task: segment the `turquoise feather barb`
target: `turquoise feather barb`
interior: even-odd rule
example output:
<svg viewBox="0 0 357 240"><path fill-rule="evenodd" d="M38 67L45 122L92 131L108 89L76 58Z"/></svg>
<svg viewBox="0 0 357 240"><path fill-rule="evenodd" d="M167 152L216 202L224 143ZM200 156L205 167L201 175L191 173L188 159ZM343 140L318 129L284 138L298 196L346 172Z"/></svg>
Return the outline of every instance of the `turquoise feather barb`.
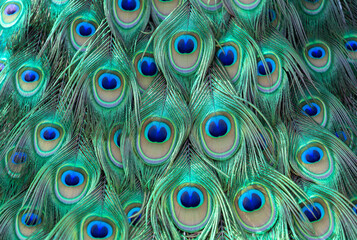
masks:
<svg viewBox="0 0 357 240"><path fill-rule="evenodd" d="M353 0L46 0L0 0L0 240L127 240L168 240L237 240L319 240L357 240L357 2Z"/></svg>

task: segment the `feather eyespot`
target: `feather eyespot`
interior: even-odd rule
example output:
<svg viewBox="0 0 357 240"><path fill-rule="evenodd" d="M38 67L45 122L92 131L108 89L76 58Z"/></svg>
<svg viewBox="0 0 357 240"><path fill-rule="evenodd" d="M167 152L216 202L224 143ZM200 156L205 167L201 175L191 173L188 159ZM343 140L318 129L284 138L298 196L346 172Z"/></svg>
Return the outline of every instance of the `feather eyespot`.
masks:
<svg viewBox="0 0 357 240"><path fill-rule="evenodd" d="M139 222L142 216L141 213L139 213L141 210L141 203L137 202L135 202L130 204L126 207L125 207L124 211L126 214L127 215L129 224L133 225L134 226Z"/></svg>
<svg viewBox="0 0 357 240"><path fill-rule="evenodd" d="M103 221L93 221L89 223L87 229L87 234L92 238L99 239L103 239L111 237L113 234L113 229L111 225Z"/></svg>
<svg viewBox="0 0 357 240"><path fill-rule="evenodd" d="M321 204L316 202L317 203L310 204L302 208L302 211L310 222L315 222L321 220L324 216L325 214L324 209Z"/></svg>
<svg viewBox="0 0 357 240"><path fill-rule="evenodd" d="M326 44L322 43L315 43L313 44L309 44L305 49L304 53L304 57L306 61L310 68L317 72L324 72L328 70L331 64L331 55L329 47Z"/></svg>
<svg viewBox="0 0 357 240"><path fill-rule="evenodd" d="M8 28L14 25L19 19L21 15L23 8L23 6L21 2L19 1L9 1L4 4L3 5L0 11L1 11L1 19L0 23L2 27L7 28Z"/></svg>
<svg viewBox="0 0 357 240"><path fill-rule="evenodd" d="M118 125L114 127L113 128L110 132L108 140L108 154L110 159L114 165L121 168L123 167L122 158L120 148L121 144L120 144L122 132L122 130Z"/></svg>
<svg viewBox="0 0 357 240"><path fill-rule="evenodd" d="M301 1L303 8L304 12L310 15L315 15L319 13L320 13L324 6L325 0L301 0Z"/></svg>
<svg viewBox="0 0 357 240"><path fill-rule="evenodd" d="M184 231L189 232L193 232L197 231L201 229L205 226L209 219L211 215L212 207L212 200L208 192L201 185L188 183L180 185L174 189L171 195L170 202L170 210L173 217L175 223L178 228Z"/></svg>
<svg viewBox="0 0 357 240"><path fill-rule="evenodd" d="M155 77L156 75L157 77L158 71L159 71L153 56L152 54L147 53L146 52L144 56L143 53L140 53L135 56L133 63L136 71L137 81L140 87L144 90L146 90L152 82Z"/></svg>
<svg viewBox="0 0 357 240"><path fill-rule="evenodd" d="M146 163L153 164L159 164L167 160L173 150L173 146L176 138L176 133L174 129L174 125L167 119L159 118L153 117L155 118L150 118L143 122L137 141L137 149L139 154L143 159Z"/></svg>
<svg viewBox="0 0 357 240"><path fill-rule="evenodd" d="M156 14L157 15L159 19L163 20L164 19L180 4L182 0L152 0L152 13Z"/></svg>
<svg viewBox="0 0 357 240"><path fill-rule="evenodd" d="M252 10L254 9L260 4L261 0L234 0L234 1L238 6L239 7L245 10Z"/></svg>
<svg viewBox="0 0 357 240"><path fill-rule="evenodd" d="M239 45L234 42L224 42L222 47L217 49L216 54L217 59L219 60L226 70L232 82L236 82L239 77L241 69L241 58L240 54L241 50L239 47Z"/></svg>
<svg viewBox="0 0 357 240"><path fill-rule="evenodd" d="M335 131L335 136L341 140L343 142L349 147L351 148L353 146L353 142L354 136L350 129L348 128L344 130L345 129L339 128Z"/></svg>
<svg viewBox="0 0 357 240"><path fill-rule="evenodd" d="M27 166L26 162L28 161L28 154L24 150L18 149L17 148L15 152L15 147L12 147L8 152L5 158L5 168L9 176L13 178L18 178L22 176L23 176L23 171L26 170L26 166Z"/></svg>
<svg viewBox="0 0 357 240"><path fill-rule="evenodd" d="M269 9L268 12L268 18L272 26L276 28L279 28L280 18L280 16L277 11L273 9Z"/></svg>
<svg viewBox="0 0 357 240"><path fill-rule="evenodd" d="M81 239L105 239L109 240L121 238L119 233L117 233L117 228L114 223L110 219L102 217L96 216L92 216L87 218L86 218L83 224L82 223L83 229L81 232Z"/></svg>
<svg viewBox="0 0 357 240"><path fill-rule="evenodd" d="M351 60L356 60L357 58L357 37L355 36L347 36L344 38L345 44L344 42L344 46L347 51L347 55L350 61Z"/></svg>
<svg viewBox="0 0 357 240"><path fill-rule="evenodd" d="M43 157L46 157L51 155L54 154L61 145L63 141L65 131L64 130L62 126L58 124L49 122L44 122L39 124L38 124L36 128L35 129L35 149L38 154Z"/></svg>
<svg viewBox="0 0 357 240"><path fill-rule="evenodd" d="M57 173L55 188L55 193L58 199L63 203L68 204L72 204L77 202L85 195L88 184L88 174L84 169L76 167L70 166L66 166L59 169Z"/></svg>
<svg viewBox="0 0 357 240"><path fill-rule="evenodd" d="M260 184L252 184L239 190L236 195L234 201L234 207L236 211L237 217L240 223L245 230L256 233L268 231L275 223L277 219L277 212L273 196L267 188Z"/></svg>
<svg viewBox="0 0 357 240"><path fill-rule="evenodd" d="M125 28L131 28L135 26L140 20L143 14L143 12L146 7L146 1L138 0L114 0L113 2L114 6L113 7L114 15L116 22L120 27Z"/></svg>
<svg viewBox="0 0 357 240"><path fill-rule="evenodd" d="M224 160L228 158L238 149L239 143L239 133L236 119L232 117L229 113L223 112L216 112L207 116L204 120L200 129L201 142L206 153L208 155L213 158L220 160Z"/></svg>
<svg viewBox="0 0 357 240"><path fill-rule="evenodd" d="M16 77L16 87L19 93L20 94L24 97L30 97L34 95L40 90L42 85L43 85L44 79L44 74L42 70L42 69L35 67L22 66L17 72Z"/></svg>
<svg viewBox="0 0 357 240"><path fill-rule="evenodd" d="M171 41L170 54L170 62L174 69L183 74L190 73L195 70L199 66L199 62L202 56L201 40L197 34L193 32L182 32L177 34L173 37Z"/></svg>
<svg viewBox="0 0 357 240"><path fill-rule="evenodd" d="M299 167L304 175L314 178L322 179L330 176L333 171L333 163L328 151L321 143L316 142L312 142L304 146L298 150L297 155L297 160Z"/></svg>
<svg viewBox="0 0 357 240"><path fill-rule="evenodd" d="M93 81L93 88L94 98L97 103L102 107L111 108L116 106L121 103L125 93L126 89L126 83L123 77L120 72L114 70L104 69L99 69L94 76Z"/></svg>
<svg viewBox="0 0 357 240"><path fill-rule="evenodd" d="M258 83L258 90L265 93L269 93L273 92L278 89L281 84L282 79L281 66L279 59L274 55L272 54L268 54L264 55L265 63L265 66L263 60L259 60L257 66L257 71L258 75L257 79Z"/></svg>
<svg viewBox="0 0 357 240"><path fill-rule="evenodd" d="M35 232L39 231L43 223L43 221L42 214L39 214L38 211L31 211L27 209L23 209L25 210L20 210L17 216L16 221L16 232L17 236L21 239L25 239L29 237L35 233Z"/></svg>
<svg viewBox="0 0 357 240"><path fill-rule="evenodd" d="M215 11L222 7L222 5L223 5L221 0L200 0L198 1L201 6L205 9L211 11Z"/></svg>
<svg viewBox="0 0 357 240"><path fill-rule="evenodd" d="M72 23L70 32L71 40L73 47L77 50L81 49L81 51L85 51L87 44L88 39L90 39L95 33L98 26L98 25L94 20L90 20L83 17L77 17Z"/></svg>
<svg viewBox="0 0 357 240"><path fill-rule="evenodd" d="M332 216L331 209L324 199L317 197L311 198L311 203L300 203L300 205L302 212L306 217L313 227L313 231L305 230L298 224L298 230L305 238L310 239L318 239L322 238L327 240L333 232L334 228L334 220Z"/></svg>
<svg viewBox="0 0 357 240"><path fill-rule="evenodd" d="M327 121L327 115L326 111L325 106L322 101L321 101L315 97L313 100L311 99L308 101L302 101L299 105L300 110L301 108L301 114L307 116L311 117L314 121L323 126L325 126Z"/></svg>

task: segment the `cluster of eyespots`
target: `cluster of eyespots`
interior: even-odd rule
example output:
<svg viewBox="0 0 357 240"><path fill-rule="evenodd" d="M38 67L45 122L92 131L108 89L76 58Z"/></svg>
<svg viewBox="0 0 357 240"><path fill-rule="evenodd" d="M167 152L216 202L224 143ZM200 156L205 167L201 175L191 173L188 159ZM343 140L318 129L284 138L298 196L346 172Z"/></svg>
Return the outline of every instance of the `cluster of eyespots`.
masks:
<svg viewBox="0 0 357 240"><path fill-rule="evenodd" d="M123 11L135 11L139 9L140 5L140 1L138 0L119 0L118 3L120 7Z"/></svg>
<svg viewBox="0 0 357 240"><path fill-rule="evenodd" d="M175 41L175 48L178 53L183 54L190 54L194 52L197 48L197 42L196 38L190 35L180 35Z"/></svg>
<svg viewBox="0 0 357 240"><path fill-rule="evenodd" d="M263 206L265 202L265 198L262 192L258 190L254 189L251 189L241 195L238 201L239 206L241 210L249 212L255 211L259 209Z"/></svg>
<svg viewBox="0 0 357 240"><path fill-rule="evenodd" d="M315 163L321 160L322 159L324 155L322 149L321 149L318 147L310 147L303 152L301 158L302 156L302 161L307 164Z"/></svg>
<svg viewBox="0 0 357 240"><path fill-rule="evenodd" d="M139 221L141 217L141 214L138 215L139 211L140 213L141 208L139 207L135 207L131 209L127 214L128 219L129 223L135 226Z"/></svg>
<svg viewBox="0 0 357 240"><path fill-rule="evenodd" d="M88 236L95 239L99 239L108 238L112 236L113 234L113 229L111 225L106 222L97 220L90 222L87 227L87 232Z"/></svg>
<svg viewBox="0 0 357 240"><path fill-rule="evenodd" d="M146 56L144 57L138 61L138 67L140 74L142 74L144 76L149 76L151 77L156 75L158 71L156 64L153 57L150 57Z"/></svg>
<svg viewBox="0 0 357 240"><path fill-rule="evenodd" d="M276 68L276 65L274 60L270 58L265 58L266 66L265 68L263 61L261 59L258 63L258 75L261 76L265 76L270 74L274 72Z"/></svg>
<svg viewBox="0 0 357 240"><path fill-rule="evenodd" d="M207 121L206 124L205 129L207 134L212 137L216 138L225 136L231 129L231 124L228 118L222 115L218 116L214 116Z"/></svg>
<svg viewBox="0 0 357 240"><path fill-rule="evenodd" d="M312 222L318 221L321 219L322 219L325 214L325 212L323 206L319 203L315 202L315 203L307 205L302 208L302 211L311 223Z"/></svg>
<svg viewBox="0 0 357 240"><path fill-rule="evenodd" d="M203 204L204 199L203 194L197 187L195 187L188 186L183 188L178 192L178 194L177 198L180 205L185 208L196 208Z"/></svg>
<svg viewBox="0 0 357 240"><path fill-rule="evenodd" d="M1 9L1 16L0 23L2 27L8 28L14 25L17 21L22 11L22 3L17 1L9 1L6 3L4 3Z"/></svg>
<svg viewBox="0 0 357 240"><path fill-rule="evenodd" d="M227 45L229 46L224 46L217 51L217 56L220 61L221 62L223 66L230 66L237 62L237 56L238 54L236 49L232 46Z"/></svg>
<svg viewBox="0 0 357 240"><path fill-rule="evenodd" d="M145 136L150 142L161 143L165 142L170 138L171 132L170 128L166 123L157 121L152 121L154 122L149 123L146 128L145 131Z"/></svg>
<svg viewBox="0 0 357 240"><path fill-rule="evenodd" d="M22 224L27 225L25 226L31 227L41 224L42 220L37 214L31 213L26 213L22 215L21 220Z"/></svg>

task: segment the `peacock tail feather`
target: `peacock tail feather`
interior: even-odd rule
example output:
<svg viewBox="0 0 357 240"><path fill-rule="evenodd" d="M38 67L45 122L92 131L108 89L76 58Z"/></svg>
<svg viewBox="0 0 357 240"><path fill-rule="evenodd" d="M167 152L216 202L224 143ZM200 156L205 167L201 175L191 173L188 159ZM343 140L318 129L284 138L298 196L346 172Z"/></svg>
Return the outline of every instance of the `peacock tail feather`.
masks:
<svg viewBox="0 0 357 240"><path fill-rule="evenodd" d="M357 238L357 37L357 2L352 0L44 0L0 0L0 240L27 240L155 239L282 240L352 240Z"/></svg>

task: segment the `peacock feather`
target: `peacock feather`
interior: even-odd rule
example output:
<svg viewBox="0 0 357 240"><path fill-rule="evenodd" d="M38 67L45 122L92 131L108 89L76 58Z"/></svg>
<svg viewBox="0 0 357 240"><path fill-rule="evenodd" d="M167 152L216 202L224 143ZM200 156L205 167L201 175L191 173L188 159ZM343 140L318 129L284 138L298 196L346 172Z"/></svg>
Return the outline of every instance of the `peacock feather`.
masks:
<svg viewBox="0 0 357 240"><path fill-rule="evenodd" d="M352 0L45 0L0 0L0 240L27 240L155 239L282 240L352 240L357 239L357 45L357 2Z"/></svg>

